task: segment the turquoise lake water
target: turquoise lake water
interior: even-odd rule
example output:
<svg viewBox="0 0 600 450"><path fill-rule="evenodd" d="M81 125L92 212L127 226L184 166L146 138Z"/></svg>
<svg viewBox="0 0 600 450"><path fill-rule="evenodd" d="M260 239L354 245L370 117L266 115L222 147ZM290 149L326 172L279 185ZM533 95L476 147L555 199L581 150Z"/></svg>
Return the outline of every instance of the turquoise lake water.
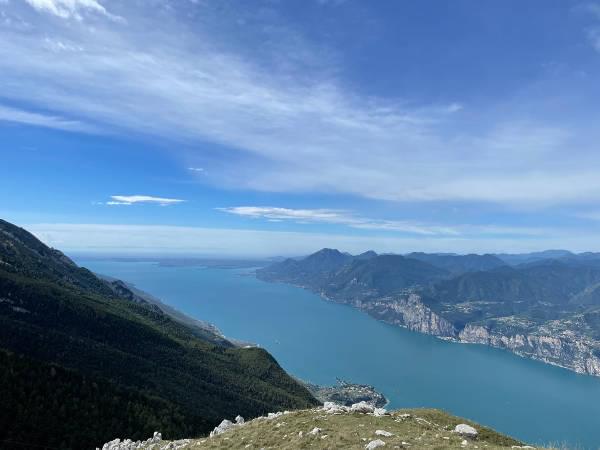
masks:
<svg viewBox="0 0 600 450"><path fill-rule="evenodd" d="M579 375L563 369L518 357L507 352L482 346L451 343L382 323L353 308L328 302L300 288L262 282L242 270L189 267L164 267L148 262L122 262L90 260L77 262L93 271L125 280L150 293L191 316L214 323L227 336L256 343L270 351L287 371L302 379L320 384L334 384L337 377L353 382L373 385L390 399L389 408L412 407L436 407L481 423L530 443L543 444L564 442L584 448L600 448L600 378Z"/></svg>

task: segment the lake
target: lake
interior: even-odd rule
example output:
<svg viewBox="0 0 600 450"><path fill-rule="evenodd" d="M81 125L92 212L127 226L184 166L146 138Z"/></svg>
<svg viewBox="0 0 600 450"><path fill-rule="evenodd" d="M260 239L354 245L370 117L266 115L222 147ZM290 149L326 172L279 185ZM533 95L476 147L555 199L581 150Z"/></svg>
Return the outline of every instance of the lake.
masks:
<svg viewBox="0 0 600 450"><path fill-rule="evenodd" d="M390 399L389 409L405 407L435 407L471 419L528 442L537 444L564 443L585 448L600 448L600 378L581 375L566 370L516 356L504 351L477 345L456 344L382 323L353 308L328 302L305 290L287 285L267 283L254 278L249 270L207 268L191 266L164 267L152 262L120 262L104 260L77 260L80 264L96 272L125 280L193 317L214 323L226 336L256 343L270 351L287 371L304 380L319 384L334 384L337 377L353 382L373 385Z"/></svg>

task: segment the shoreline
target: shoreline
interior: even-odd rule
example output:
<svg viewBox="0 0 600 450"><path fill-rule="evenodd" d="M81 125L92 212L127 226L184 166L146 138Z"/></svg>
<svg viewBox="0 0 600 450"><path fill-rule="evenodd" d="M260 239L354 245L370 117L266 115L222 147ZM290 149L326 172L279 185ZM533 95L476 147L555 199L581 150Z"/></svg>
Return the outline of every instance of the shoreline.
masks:
<svg viewBox="0 0 600 450"><path fill-rule="evenodd" d="M271 283L278 283L303 289L316 295L325 301L337 304L349 306L369 316L375 320L392 326L402 328L408 331L420 334L431 336L437 339L458 344L479 345L504 351L522 358L538 362L563 369L577 374L596 378L600 378L600 373L594 373L578 370L576 368L561 364L555 361L550 360L537 357L505 347L488 343L467 341L455 337L438 335L413 329L404 324L396 323L375 317L365 309L348 302L339 301L329 297L324 292L317 292L309 287L302 285L275 280L266 280L261 278L254 272L254 277L261 281Z"/></svg>

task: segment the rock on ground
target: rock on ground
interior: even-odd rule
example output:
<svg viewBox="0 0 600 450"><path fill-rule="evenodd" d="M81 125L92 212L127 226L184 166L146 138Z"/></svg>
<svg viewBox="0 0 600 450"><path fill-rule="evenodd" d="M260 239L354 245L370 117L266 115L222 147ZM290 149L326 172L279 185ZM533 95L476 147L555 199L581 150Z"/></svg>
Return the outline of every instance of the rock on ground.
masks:
<svg viewBox="0 0 600 450"><path fill-rule="evenodd" d="M465 424L458 424L454 429L454 433L456 433L465 436L472 437L476 437L478 434L477 430L473 427L469 425Z"/></svg>
<svg viewBox="0 0 600 450"><path fill-rule="evenodd" d="M149 445L159 443L162 439L162 435L158 432L154 432L153 437L148 439L144 441L133 441L129 439L126 439L122 441L120 439L116 439L107 443L103 444L102 450L131 450L143 448Z"/></svg>
<svg viewBox="0 0 600 450"><path fill-rule="evenodd" d="M229 420L225 419L210 433L210 437L212 437L221 434L235 426L235 424Z"/></svg>
<svg viewBox="0 0 600 450"><path fill-rule="evenodd" d="M361 401L361 402L353 404L350 409L352 412L367 413L372 413L375 411L375 407L368 403L363 401Z"/></svg>
<svg viewBox="0 0 600 450"><path fill-rule="evenodd" d="M379 447L385 446L386 444L385 442L379 439L371 441L365 446L365 448L367 450L372 450Z"/></svg>
<svg viewBox="0 0 600 450"><path fill-rule="evenodd" d="M375 433L376 435L381 436L388 437L393 436L393 433L383 430L376 430Z"/></svg>

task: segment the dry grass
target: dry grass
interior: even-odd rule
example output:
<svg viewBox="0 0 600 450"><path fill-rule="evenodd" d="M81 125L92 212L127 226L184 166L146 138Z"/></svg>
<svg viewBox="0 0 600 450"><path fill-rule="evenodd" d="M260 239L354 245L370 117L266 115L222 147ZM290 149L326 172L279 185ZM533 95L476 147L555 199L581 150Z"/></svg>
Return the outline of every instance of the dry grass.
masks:
<svg viewBox="0 0 600 450"><path fill-rule="evenodd" d="M387 416L378 417L359 413L332 415L317 409L292 412L271 420L257 419L212 438L203 438L190 441L185 444L180 441L177 447L184 449L363 449L371 440L380 439L386 442L385 449L417 448L438 449L510 449L524 444L487 428L466 420L455 417L438 410L424 409L398 410ZM465 438L451 432L458 423L466 423L475 427L479 432L477 439L467 439L464 445ZM393 434L388 437L376 435L376 430L383 430ZM315 428L321 428L320 432L314 435L308 433Z"/></svg>

